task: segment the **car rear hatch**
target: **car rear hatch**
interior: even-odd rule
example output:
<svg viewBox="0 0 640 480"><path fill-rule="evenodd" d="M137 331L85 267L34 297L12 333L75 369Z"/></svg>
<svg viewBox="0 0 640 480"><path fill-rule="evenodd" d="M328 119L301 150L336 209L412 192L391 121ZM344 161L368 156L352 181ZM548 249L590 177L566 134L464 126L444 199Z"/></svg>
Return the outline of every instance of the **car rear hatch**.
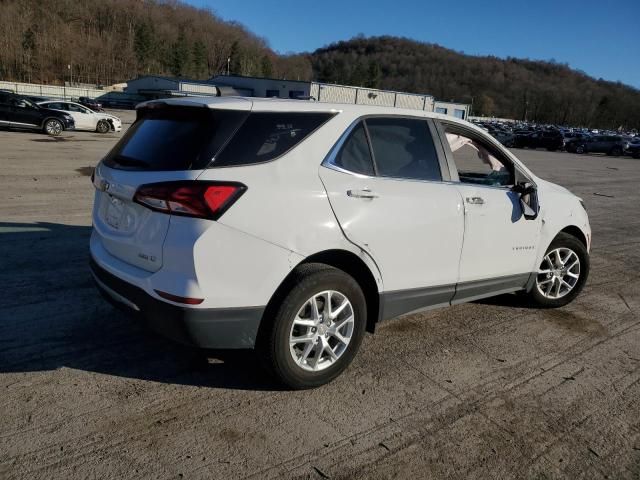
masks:
<svg viewBox="0 0 640 480"><path fill-rule="evenodd" d="M197 178L246 118L252 104L246 100L220 101L205 105L200 101L183 99L179 101L159 101L143 104L138 110L136 120L118 143L100 163L96 169L93 180L96 190L93 215L94 230L106 250L113 256L120 260L150 272L160 270L163 261L162 249L172 216L154 203L163 201L148 196L142 203L136 194L143 185L157 184L161 182L193 181Z"/></svg>

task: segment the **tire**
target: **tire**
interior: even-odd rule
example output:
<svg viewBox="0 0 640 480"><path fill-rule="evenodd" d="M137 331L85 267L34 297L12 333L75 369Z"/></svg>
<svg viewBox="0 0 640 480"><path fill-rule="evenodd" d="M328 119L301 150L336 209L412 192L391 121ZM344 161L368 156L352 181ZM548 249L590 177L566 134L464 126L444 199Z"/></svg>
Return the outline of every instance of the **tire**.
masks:
<svg viewBox="0 0 640 480"><path fill-rule="evenodd" d="M632 154L632 158L637 159L639 159L640 157L640 152L637 152Z"/></svg>
<svg viewBox="0 0 640 480"><path fill-rule="evenodd" d="M556 308L564 306L573 301L581 291L588 277L590 265L589 255L584 244L575 237L565 233L560 233L552 242L547 250L539 268L533 287L526 295L533 306L541 308ZM560 260L565 259L565 263L557 262L556 252L560 252ZM559 276L572 287L570 289L560 282ZM553 265L549 264L548 256L553 260ZM569 274L578 275L577 279ZM554 295L555 289L558 295ZM578 264L574 263L577 258ZM547 274L547 270L552 271Z"/></svg>
<svg viewBox="0 0 640 480"><path fill-rule="evenodd" d="M584 146L580 145L576 147L575 152L575 153L579 154L583 154L585 153L585 149Z"/></svg>
<svg viewBox="0 0 640 480"><path fill-rule="evenodd" d="M98 133L105 134L110 132L111 128L109 124L106 120L100 120L97 124L96 128L96 132Z"/></svg>
<svg viewBox="0 0 640 480"><path fill-rule="evenodd" d="M366 325L367 310L365 298L361 288L353 278L341 270L322 264L310 264L300 266L293 274L278 304L272 307L273 318L265 318L268 324L261 336L257 350L264 364L277 379L291 389L309 389L329 383L344 371L353 359L362 341ZM347 303L334 319L327 319L325 308L328 291L332 291L331 302L334 309L340 308L346 299ZM291 339L307 337L313 341L290 344ZM313 320L312 301L316 303L319 320ZM348 342L341 342L329 332L336 328L339 335ZM331 358L330 349L337 358ZM349 323L349 316L354 320Z"/></svg>
<svg viewBox="0 0 640 480"><path fill-rule="evenodd" d="M56 119L49 119L45 121L43 127L43 131L47 134L53 136L59 136L64 130L62 123Z"/></svg>
<svg viewBox="0 0 640 480"><path fill-rule="evenodd" d="M613 156L619 156L623 153L621 148L619 147L614 147L610 152L609 154Z"/></svg>

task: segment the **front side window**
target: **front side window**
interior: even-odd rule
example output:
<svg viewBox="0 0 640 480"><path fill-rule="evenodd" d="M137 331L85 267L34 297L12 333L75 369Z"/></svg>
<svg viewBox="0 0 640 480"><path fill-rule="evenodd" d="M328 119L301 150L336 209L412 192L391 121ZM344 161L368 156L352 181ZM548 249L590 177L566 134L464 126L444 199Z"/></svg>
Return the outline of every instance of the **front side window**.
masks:
<svg viewBox="0 0 640 480"><path fill-rule="evenodd" d="M438 181L442 180L439 162L434 144L426 121L419 119L384 117L366 119L366 124L369 134L373 151L373 155L379 176L410 179Z"/></svg>
<svg viewBox="0 0 640 480"><path fill-rule="evenodd" d="M359 123L351 132L337 155L332 163L337 166L351 172L357 173L370 176L374 175L374 170L368 142L363 124Z"/></svg>
<svg viewBox="0 0 640 480"><path fill-rule="evenodd" d="M461 183L477 184L491 186L509 186L514 184L514 176L511 163L506 160L503 155L492 146L475 135L465 133L445 126L446 137Z"/></svg>

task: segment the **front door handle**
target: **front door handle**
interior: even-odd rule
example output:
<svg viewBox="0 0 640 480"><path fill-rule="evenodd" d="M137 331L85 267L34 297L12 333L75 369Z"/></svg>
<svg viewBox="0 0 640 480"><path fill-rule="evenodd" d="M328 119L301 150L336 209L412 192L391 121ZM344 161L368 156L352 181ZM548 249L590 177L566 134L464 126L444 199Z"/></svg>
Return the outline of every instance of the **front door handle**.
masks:
<svg viewBox="0 0 640 480"><path fill-rule="evenodd" d="M481 197L476 197L466 197L466 202L470 204L478 205L482 205L485 203L483 198Z"/></svg>
<svg viewBox="0 0 640 480"><path fill-rule="evenodd" d="M370 190L365 188L366 189L358 190L348 190L346 194L350 197L356 198L371 199L377 198L378 196Z"/></svg>

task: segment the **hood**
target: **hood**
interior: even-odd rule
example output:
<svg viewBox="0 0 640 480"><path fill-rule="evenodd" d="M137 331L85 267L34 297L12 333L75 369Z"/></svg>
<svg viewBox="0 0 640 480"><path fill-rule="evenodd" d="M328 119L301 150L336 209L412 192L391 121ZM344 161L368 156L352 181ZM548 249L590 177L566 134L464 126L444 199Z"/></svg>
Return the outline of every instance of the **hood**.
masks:
<svg viewBox="0 0 640 480"><path fill-rule="evenodd" d="M537 178L536 181L539 189L543 189L552 192L566 195L575 196L573 193L564 187L545 180Z"/></svg>

